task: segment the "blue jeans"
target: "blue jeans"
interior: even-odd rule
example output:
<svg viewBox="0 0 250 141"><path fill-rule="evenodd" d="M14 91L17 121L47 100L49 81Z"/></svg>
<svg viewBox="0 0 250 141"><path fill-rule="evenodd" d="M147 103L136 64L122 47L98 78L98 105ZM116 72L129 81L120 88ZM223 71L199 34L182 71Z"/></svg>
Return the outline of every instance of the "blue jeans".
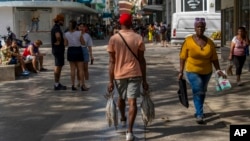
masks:
<svg viewBox="0 0 250 141"><path fill-rule="evenodd" d="M204 75L198 74L197 73L185 72L186 73L186 77L191 87L193 95L193 100L196 112L195 113L196 117L200 116L201 118L203 115L203 106L205 99L208 83L211 77L212 73Z"/></svg>
<svg viewBox="0 0 250 141"><path fill-rule="evenodd" d="M33 28L36 27L36 29L34 30L38 31L39 25L39 21L33 21L31 27L31 31L33 31Z"/></svg>

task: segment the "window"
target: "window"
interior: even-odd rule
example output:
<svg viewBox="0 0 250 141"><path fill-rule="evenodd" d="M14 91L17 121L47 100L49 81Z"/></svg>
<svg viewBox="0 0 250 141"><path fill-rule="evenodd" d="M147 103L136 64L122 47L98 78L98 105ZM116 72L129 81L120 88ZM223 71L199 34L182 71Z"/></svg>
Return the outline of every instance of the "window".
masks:
<svg viewBox="0 0 250 141"><path fill-rule="evenodd" d="M223 45L227 44L231 44L230 43L234 35L234 27L233 16L234 18L233 12L234 12L233 8L226 8L228 9L224 9L222 12L222 18L223 16L222 23L222 32L223 30L222 37Z"/></svg>
<svg viewBox="0 0 250 141"><path fill-rule="evenodd" d="M148 0L148 5L152 5L153 4L153 0Z"/></svg>
<svg viewBox="0 0 250 141"><path fill-rule="evenodd" d="M163 0L155 0L155 4L158 5L159 5L163 4Z"/></svg>
<svg viewBox="0 0 250 141"><path fill-rule="evenodd" d="M162 5L163 4L163 0L148 0L148 5Z"/></svg>
<svg viewBox="0 0 250 141"><path fill-rule="evenodd" d="M221 9L221 0L215 0L215 11L220 11Z"/></svg>
<svg viewBox="0 0 250 141"><path fill-rule="evenodd" d="M187 19L183 20L179 20L178 27L176 28L183 29L187 30L192 29L191 31L194 31L194 19Z"/></svg>
<svg viewBox="0 0 250 141"><path fill-rule="evenodd" d="M239 18L238 22L239 21L238 25L241 26L247 27L246 28L247 32L248 30L248 36L250 32L250 24L249 26L250 22L249 24L250 20L250 1L248 0L241 0L243 1L238 1L240 2L239 7L240 5L239 10Z"/></svg>

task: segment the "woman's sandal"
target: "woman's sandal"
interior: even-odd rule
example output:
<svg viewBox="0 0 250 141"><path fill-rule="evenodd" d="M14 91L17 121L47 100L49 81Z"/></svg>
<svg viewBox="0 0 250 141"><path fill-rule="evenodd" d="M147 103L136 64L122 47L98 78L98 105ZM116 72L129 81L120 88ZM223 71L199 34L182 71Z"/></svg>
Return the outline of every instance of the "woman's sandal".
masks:
<svg viewBox="0 0 250 141"><path fill-rule="evenodd" d="M81 86L81 91L88 91L90 89L85 87L83 87L85 86Z"/></svg>

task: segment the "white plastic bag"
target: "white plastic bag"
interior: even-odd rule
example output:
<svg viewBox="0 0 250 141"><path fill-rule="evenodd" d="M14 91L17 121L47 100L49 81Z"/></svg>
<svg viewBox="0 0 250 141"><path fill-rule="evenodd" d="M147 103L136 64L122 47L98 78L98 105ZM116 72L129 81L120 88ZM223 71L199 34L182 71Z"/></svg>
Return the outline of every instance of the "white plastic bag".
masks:
<svg viewBox="0 0 250 141"><path fill-rule="evenodd" d="M143 91L142 95L141 93L142 97L141 108L142 119L144 123L145 128L147 125L148 127L148 123L151 123L155 117L155 107L153 102L150 97L149 91Z"/></svg>
<svg viewBox="0 0 250 141"><path fill-rule="evenodd" d="M106 119L110 128L112 126L112 124L114 125L116 130L117 130L118 122L118 115L115 101L114 100L114 92L108 93L107 91L106 95L103 96L107 99L106 110Z"/></svg>
<svg viewBox="0 0 250 141"><path fill-rule="evenodd" d="M216 91L220 92L221 91L231 89L232 85L231 87L231 84L228 79L222 77L218 75L218 72L216 72L215 75L216 87ZM225 75L225 71L221 71L224 73Z"/></svg>

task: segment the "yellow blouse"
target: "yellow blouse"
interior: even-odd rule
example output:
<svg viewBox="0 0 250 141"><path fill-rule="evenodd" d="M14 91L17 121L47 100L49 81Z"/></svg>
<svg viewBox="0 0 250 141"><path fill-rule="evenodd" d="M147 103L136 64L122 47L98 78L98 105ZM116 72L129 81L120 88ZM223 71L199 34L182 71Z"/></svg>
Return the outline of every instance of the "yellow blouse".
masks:
<svg viewBox="0 0 250 141"><path fill-rule="evenodd" d="M182 46L182 48L180 54L180 58L186 60L185 67L185 71L190 72L201 74L208 74L212 72L212 62L219 59L217 55L215 46L213 42L213 41L208 38L207 44L201 49L199 45L197 45L192 36L190 36L186 38Z"/></svg>

